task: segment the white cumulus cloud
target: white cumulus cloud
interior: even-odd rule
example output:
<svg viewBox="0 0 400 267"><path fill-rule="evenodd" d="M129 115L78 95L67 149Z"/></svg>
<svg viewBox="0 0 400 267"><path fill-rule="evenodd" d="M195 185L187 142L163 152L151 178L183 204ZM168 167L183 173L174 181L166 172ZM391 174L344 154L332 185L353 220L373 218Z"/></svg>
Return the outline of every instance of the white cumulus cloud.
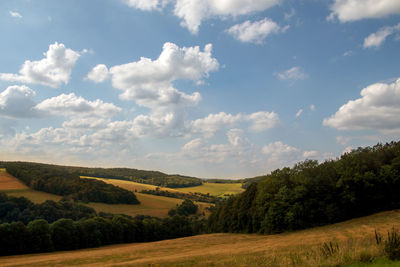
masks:
<svg viewBox="0 0 400 267"><path fill-rule="evenodd" d="M56 97L51 98L47 99L36 105L36 109L41 111L50 113L54 115L75 115L95 117L111 117L121 112L121 108L117 107L111 103L104 103L102 100L98 99L94 101L89 101L81 97L76 96L73 92L69 94L62 94Z"/></svg>
<svg viewBox="0 0 400 267"><path fill-rule="evenodd" d="M263 20L252 22L248 20L240 24L236 24L228 29L227 32L234 37L234 38L243 42L248 42L252 43L261 44L265 38L267 38L270 34L277 33L281 30L279 25L273 21L265 17Z"/></svg>
<svg viewBox="0 0 400 267"><path fill-rule="evenodd" d="M375 33L370 34L369 36L364 39L363 47L366 48L375 47L379 47L385 41L387 37L399 31L400 31L400 23L396 25L389 27L384 27L380 29Z"/></svg>
<svg viewBox="0 0 400 267"><path fill-rule="evenodd" d="M104 81L108 78L109 78L109 72L107 67L103 64L98 64L90 71L86 77L86 79L90 80L96 83L100 83Z"/></svg>
<svg viewBox="0 0 400 267"><path fill-rule="evenodd" d="M372 18L382 18L391 15L396 14L400 14L400 1L396 0L335 0L333 4L330 8L332 12L331 13L328 18L328 20L332 20L336 17L342 22L356 21L357 20Z"/></svg>
<svg viewBox="0 0 400 267"><path fill-rule="evenodd" d="M209 72L218 70L219 64L217 60L212 57L212 44L207 44L202 52L198 46L192 47L185 47L181 48L172 43L165 43L162 51L159 57L155 60L143 57L138 61L116 66L109 68L113 86L118 89L122 90L121 98L127 100L135 100L139 105L151 108L163 106L184 106L195 105L200 101L201 97L197 91L189 95L174 88L172 82L178 80L189 80L198 81L209 76ZM96 70L91 71L96 73Z"/></svg>
<svg viewBox="0 0 400 267"><path fill-rule="evenodd" d="M191 33L196 34L198 31L200 26L203 21L212 18L223 18L233 16L244 15L265 10L278 4L280 0L222 0L217 1L213 0L125 0L125 3L130 6L130 7L148 11L153 10L160 10L169 3L174 4L174 15L181 19L181 26L186 27Z"/></svg>
<svg viewBox="0 0 400 267"><path fill-rule="evenodd" d="M250 114L244 114L240 113L236 115L229 114L222 112L215 114L209 114L206 118L197 119L188 123L189 124L188 128L191 133L199 133L203 134L207 137L211 137L219 130L226 127L233 127L242 122L250 122L249 130L253 132L262 132L275 127L279 122L279 116L274 112L269 112L261 111Z"/></svg>
<svg viewBox="0 0 400 267"><path fill-rule="evenodd" d="M387 131L400 129L400 78L391 84L381 83L376 83L364 88L361 92L361 98L354 100L352 100L340 107L336 113L330 117L323 120L323 125L342 130L357 130L370 129L382 131L389 130Z"/></svg>
<svg viewBox="0 0 400 267"><path fill-rule="evenodd" d="M67 84L68 82L73 68L80 55L79 53L70 49L66 48L64 44L55 42L56 43L50 45L48 51L44 55L46 57L38 61L34 61L26 60L19 71L19 74L5 73L0 73L0 79L3 80L14 82L28 83L39 84L55 88L59 87L63 84Z"/></svg>
<svg viewBox="0 0 400 267"><path fill-rule="evenodd" d="M15 85L13 86L9 86L7 89L0 93L0 115L13 118L23 118L34 117L39 115L35 107L34 96L36 95L35 91L24 85L20 86Z"/></svg>

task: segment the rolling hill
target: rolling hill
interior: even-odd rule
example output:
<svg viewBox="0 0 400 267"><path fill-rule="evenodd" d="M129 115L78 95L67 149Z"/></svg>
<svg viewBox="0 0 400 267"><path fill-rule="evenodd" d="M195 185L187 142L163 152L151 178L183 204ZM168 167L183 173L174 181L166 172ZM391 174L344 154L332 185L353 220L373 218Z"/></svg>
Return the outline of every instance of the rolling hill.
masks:
<svg viewBox="0 0 400 267"><path fill-rule="evenodd" d="M0 266L69 266L73 265L84 266L219 266L352 266L369 256L378 258L374 266L398 266L397 262L391 263L384 260L376 243L374 234L376 230L384 234L393 227L400 228L400 211L388 211L361 218L354 219L336 224L294 232L274 235L234 234L210 234L155 242L115 245L85 250L26 255L0 257ZM330 243L337 244L338 250L328 257L322 252L323 244Z"/></svg>

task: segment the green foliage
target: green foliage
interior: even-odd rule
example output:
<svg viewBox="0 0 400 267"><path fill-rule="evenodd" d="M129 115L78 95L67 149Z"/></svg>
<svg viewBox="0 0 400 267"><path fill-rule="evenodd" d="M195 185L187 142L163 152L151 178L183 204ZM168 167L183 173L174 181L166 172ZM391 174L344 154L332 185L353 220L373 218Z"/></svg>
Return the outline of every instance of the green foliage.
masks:
<svg viewBox="0 0 400 267"><path fill-rule="evenodd" d="M198 210L198 206L193 203L193 201L189 200L185 200L175 209L170 210L168 214L171 216L173 216L177 214L183 216L187 216L191 215L196 214L197 210Z"/></svg>
<svg viewBox="0 0 400 267"><path fill-rule="evenodd" d="M239 195L232 197L215 209L209 218L208 229L213 232L273 233L308 228L343 221L351 218L364 216L385 210L400 208L400 142L393 142L383 145L379 144L373 147L359 148L343 155L340 159L327 161L320 164L316 161L308 160L297 164L291 168L278 169L263 178L257 177L258 182L247 183L247 190Z"/></svg>
<svg viewBox="0 0 400 267"><path fill-rule="evenodd" d="M202 202L211 203L215 204L221 202L223 199L220 197L216 197L209 194L205 194L197 192L188 194L190 193L173 192L165 190L160 190L157 186L156 190L150 190L152 189L144 190L140 191L140 193L155 195L160 196L170 197L180 199L189 199L189 200Z"/></svg>
<svg viewBox="0 0 400 267"><path fill-rule="evenodd" d="M389 233L388 231L387 240L384 241L384 251L387 256L390 260L400 260L400 236L397 230L393 228Z"/></svg>
<svg viewBox="0 0 400 267"><path fill-rule="evenodd" d="M60 166L34 163L20 162L0 162L2 166L6 167L8 172L20 180L33 189L67 197L70 199L80 200L86 202L100 202L112 204L122 203L125 204L140 204L133 192L97 180L89 179L82 179L76 174L69 172L67 168Z"/></svg>

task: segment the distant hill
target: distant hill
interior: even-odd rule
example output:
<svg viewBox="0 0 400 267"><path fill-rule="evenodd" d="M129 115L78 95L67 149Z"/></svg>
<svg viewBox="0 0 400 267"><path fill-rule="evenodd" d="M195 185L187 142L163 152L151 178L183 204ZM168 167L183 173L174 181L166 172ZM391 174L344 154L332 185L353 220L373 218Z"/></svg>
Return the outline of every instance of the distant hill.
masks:
<svg viewBox="0 0 400 267"><path fill-rule="evenodd" d="M97 168L83 167L67 166L36 163L32 164L38 164L38 166L45 166L50 167L54 169L60 170L71 174L79 176L87 176L100 178L104 178L126 180L132 181L140 183L149 184L159 186L172 188L189 187L195 186L202 185L203 181L202 179L193 177L179 175L177 174L167 174L157 171L153 171L141 170L129 168ZM10 163L4 162L0 162L0 167L5 166Z"/></svg>

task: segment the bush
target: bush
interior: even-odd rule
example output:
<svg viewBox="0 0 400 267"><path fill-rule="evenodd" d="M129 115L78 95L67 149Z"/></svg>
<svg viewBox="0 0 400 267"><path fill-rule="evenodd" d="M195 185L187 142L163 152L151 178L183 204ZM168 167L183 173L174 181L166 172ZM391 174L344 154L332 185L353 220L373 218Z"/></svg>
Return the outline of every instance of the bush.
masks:
<svg viewBox="0 0 400 267"><path fill-rule="evenodd" d="M386 241L385 239L384 246L384 251L387 256L390 260L400 260L400 236L398 232L394 227L389 233L388 231L388 237Z"/></svg>

